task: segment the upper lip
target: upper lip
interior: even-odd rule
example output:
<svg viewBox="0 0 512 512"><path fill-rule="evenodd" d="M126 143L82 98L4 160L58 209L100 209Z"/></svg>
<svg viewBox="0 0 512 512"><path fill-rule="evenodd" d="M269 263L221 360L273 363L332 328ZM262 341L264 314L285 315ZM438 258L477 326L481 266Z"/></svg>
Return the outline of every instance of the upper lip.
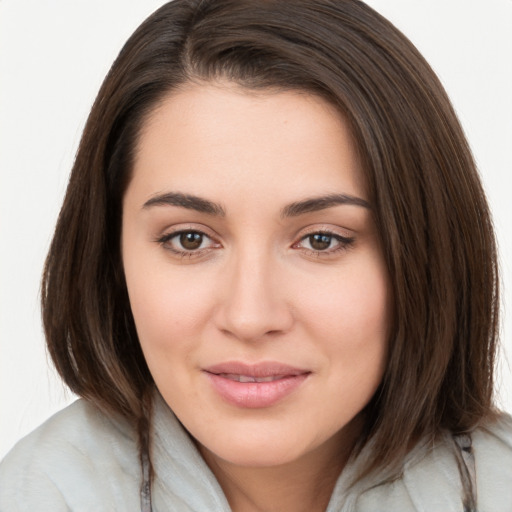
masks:
<svg viewBox="0 0 512 512"><path fill-rule="evenodd" d="M310 373L309 370L299 368L282 363L272 361L260 362L255 364L251 364L235 361L230 361L217 364L203 368L204 371L217 375L224 374L243 375L257 378L260 377L283 376L295 376Z"/></svg>

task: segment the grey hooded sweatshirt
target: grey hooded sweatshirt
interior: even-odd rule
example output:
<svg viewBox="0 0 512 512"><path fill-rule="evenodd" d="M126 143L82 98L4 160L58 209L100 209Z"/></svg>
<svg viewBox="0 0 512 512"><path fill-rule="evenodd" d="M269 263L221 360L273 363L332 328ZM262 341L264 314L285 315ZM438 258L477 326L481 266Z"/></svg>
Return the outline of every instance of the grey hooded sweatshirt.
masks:
<svg viewBox="0 0 512 512"><path fill-rule="evenodd" d="M153 463L156 475L151 492L151 504L147 496L141 496L141 473L135 432L124 419L106 416L85 400L79 400L57 414L17 444L0 464L0 512L70 512L132 511L230 512L230 507L219 484L201 456L192 440L160 396L156 396L154 411ZM504 414L498 421L474 431L471 436L455 438L448 433L442 434L434 445L419 444L406 458L401 475L394 479L384 474L374 475L350 487L349 483L363 459L371 456L371 444L356 459L349 461L338 480L326 512L512 512L512 418Z"/></svg>

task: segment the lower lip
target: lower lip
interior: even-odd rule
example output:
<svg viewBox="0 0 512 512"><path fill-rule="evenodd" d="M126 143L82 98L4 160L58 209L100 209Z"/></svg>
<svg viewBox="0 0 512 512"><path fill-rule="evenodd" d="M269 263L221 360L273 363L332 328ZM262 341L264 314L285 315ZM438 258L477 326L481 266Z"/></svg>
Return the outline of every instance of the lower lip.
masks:
<svg viewBox="0 0 512 512"><path fill-rule="evenodd" d="M216 392L226 401L238 407L247 408L264 408L269 407L277 403L295 391L308 377L308 373L298 375L288 376L274 381L266 382L254 382L244 383L232 380L212 373L205 372Z"/></svg>

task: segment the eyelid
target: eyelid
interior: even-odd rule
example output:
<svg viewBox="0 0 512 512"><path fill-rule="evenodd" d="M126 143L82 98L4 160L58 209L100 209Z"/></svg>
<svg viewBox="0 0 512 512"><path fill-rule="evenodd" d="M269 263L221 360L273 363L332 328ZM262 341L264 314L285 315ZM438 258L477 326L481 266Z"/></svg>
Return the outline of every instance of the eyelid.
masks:
<svg viewBox="0 0 512 512"><path fill-rule="evenodd" d="M200 233L206 236L211 239L218 240L219 236L210 228L202 224L190 223L180 223L170 226L168 226L163 229L159 230L161 234L156 235L155 239L160 239L165 237L169 237L180 233L187 232L195 232Z"/></svg>
<svg viewBox="0 0 512 512"><path fill-rule="evenodd" d="M306 236L318 233L323 233L330 234L334 236L338 236L344 238L351 238L354 236L355 232L347 228L342 227L329 224L315 224L303 228L297 233L296 238L303 238Z"/></svg>

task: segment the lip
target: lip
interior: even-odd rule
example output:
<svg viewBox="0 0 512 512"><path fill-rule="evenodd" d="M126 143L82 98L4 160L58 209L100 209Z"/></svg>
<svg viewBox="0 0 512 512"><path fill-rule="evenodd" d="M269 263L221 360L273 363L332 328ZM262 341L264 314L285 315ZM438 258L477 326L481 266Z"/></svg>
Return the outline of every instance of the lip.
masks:
<svg viewBox="0 0 512 512"><path fill-rule="evenodd" d="M269 407L281 401L299 388L306 380L311 373L309 370L298 368L282 363L269 361L255 364L248 364L241 362L226 362L214 365L203 369L213 388L224 400L233 405L243 408L262 408Z"/></svg>

